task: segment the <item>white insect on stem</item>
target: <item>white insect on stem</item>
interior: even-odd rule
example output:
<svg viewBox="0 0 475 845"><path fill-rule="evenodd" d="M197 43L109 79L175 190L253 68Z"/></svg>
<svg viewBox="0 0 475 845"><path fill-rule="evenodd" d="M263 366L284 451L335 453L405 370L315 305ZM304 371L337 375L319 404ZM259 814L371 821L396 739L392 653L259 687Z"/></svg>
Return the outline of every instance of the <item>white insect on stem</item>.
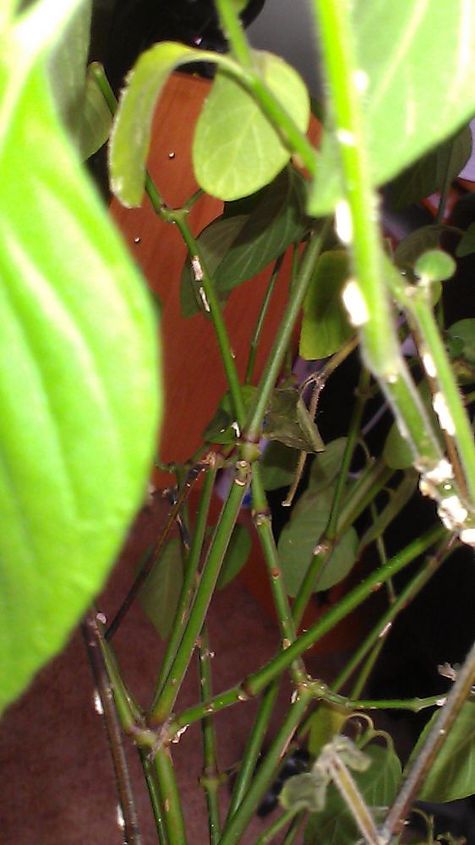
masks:
<svg viewBox="0 0 475 845"><path fill-rule="evenodd" d="M369 85L369 77L365 70L361 69L357 69L353 71L352 76L355 88L360 93L364 93L367 89Z"/></svg>
<svg viewBox="0 0 475 845"><path fill-rule="evenodd" d="M433 397L433 408L438 417L441 428L445 430L449 436L453 436L456 431L454 422L451 415L444 395L441 391L437 391Z"/></svg>
<svg viewBox="0 0 475 845"><path fill-rule="evenodd" d="M200 282L204 279L204 275L199 256L193 255L191 258L191 263L194 277L195 281Z"/></svg>
<svg viewBox="0 0 475 845"><path fill-rule="evenodd" d="M335 230L341 242L347 245L351 244L353 237L353 227L350 206L346 200L342 199L337 204L335 210ZM341 132L345 130L340 130Z"/></svg>
<svg viewBox="0 0 475 845"><path fill-rule="evenodd" d="M121 806L117 804L116 809L116 823L120 830L125 830L125 822Z"/></svg>
<svg viewBox="0 0 475 845"><path fill-rule="evenodd" d="M430 378L435 378L437 375L437 371L432 355L428 352L424 352L422 355L422 361L425 371Z"/></svg>
<svg viewBox="0 0 475 845"><path fill-rule="evenodd" d="M104 715L104 712L101 698L97 690L95 690L93 695L94 707L97 714L101 716Z"/></svg>
<svg viewBox="0 0 475 845"><path fill-rule="evenodd" d="M356 144L354 133L350 130L344 128L340 128L336 130L336 135L337 139L341 145L346 146L355 146Z"/></svg>
<svg viewBox="0 0 475 845"><path fill-rule="evenodd" d="M356 327L361 326L368 322L369 315L366 303L359 286L355 279L350 278L344 287L342 296L344 305L347 311L351 324Z"/></svg>

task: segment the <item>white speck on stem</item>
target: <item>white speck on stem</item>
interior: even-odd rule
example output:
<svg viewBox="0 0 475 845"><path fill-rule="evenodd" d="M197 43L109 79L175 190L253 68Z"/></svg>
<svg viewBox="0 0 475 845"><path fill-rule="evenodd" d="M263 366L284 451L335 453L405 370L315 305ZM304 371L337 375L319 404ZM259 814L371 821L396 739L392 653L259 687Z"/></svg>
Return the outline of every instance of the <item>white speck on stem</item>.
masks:
<svg viewBox="0 0 475 845"><path fill-rule="evenodd" d="M104 625L108 624L107 623L107 618L105 614L101 612L100 612L96 614L96 620Z"/></svg>
<svg viewBox="0 0 475 845"><path fill-rule="evenodd" d="M117 826L118 826L120 830L125 830L125 822L121 806L117 804L116 811L116 818Z"/></svg>
<svg viewBox="0 0 475 845"><path fill-rule="evenodd" d="M337 139L341 145L346 146L355 146L356 144L355 137L353 132L347 129L343 128L339 128L336 132Z"/></svg>
<svg viewBox="0 0 475 845"><path fill-rule="evenodd" d="M209 302L208 302L204 288L200 286L198 291L204 310L208 313L209 313L211 309L210 310Z"/></svg>
<svg viewBox="0 0 475 845"><path fill-rule="evenodd" d="M437 372L434 361L431 354L428 352L424 352L422 355L422 362L425 370L427 374L430 378L436 378Z"/></svg>
<svg viewBox="0 0 475 845"><path fill-rule="evenodd" d="M195 255L191 257L191 263L194 276L194 279L198 282L202 281L204 276L199 256Z"/></svg>
<svg viewBox="0 0 475 845"><path fill-rule="evenodd" d="M346 200L342 199L337 204L335 210L335 230L341 242L347 245L351 244L353 237L353 229L351 213L349 205Z"/></svg>
<svg viewBox="0 0 475 845"><path fill-rule="evenodd" d="M445 430L451 436L455 434L455 425L449 410L447 404L444 394L440 391L438 391L434 394L433 401L433 408L439 419L441 428Z"/></svg>
<svg viewBox="0 0 475 845"><path fill-rule="evenodd" d="M237 421L235 421L231 424L231 428L235 431L237 437L240 437L241 433L239 425Z"/></svg>
<svg viewBox="0 0 475 845"><path fill-rule="evenodd" d="M444 706L446 702L447 698L445 697L441 697L436 701L436 705L440 707Z"/></svg>
<svg viewBox="0 0 475 845"><path fill-rule="evenodd" d="M441 500L438 506L438 513L445 527L449 530L455 530L463 525L468 516L468 512L461 502L459 497L456 495L451 495Z"/></svg>
<svg viewBox="0 0 475 845"><path fill-rule="evenodd" d="M97 690L94 690L93 699L94 703L94 707L97 714L101 716L104 714L103 706L102 703L101 698Z"/></svg>
<svg viewBox="0 0 475 845"><path fill-rule="evenodd" d="M454 475L451 463L446 458L442 458L435 467L425 473L424 478L430 483L436 485L440 485L453 479Z"/></svg>
<svg viewBox="0 0 475 845"><path fill-rule="evenodd" d="M460 533L460 538L461 542L471 546L475 547L475 528L464 528Z"/></svg>
<svg viewBox="0 0 475 845"><path fill-rule="evenodd" d="M384 638L391 629L392 625L392 621L388 621L388 622L379 633L378 638L380 639Z"/></svg>
<svg viewBox="0 0 475 845"><path fill-rule="evenodd" d="M182 736L187 730L189 726L190 725L185 725L180 729L176 732L171 741L172 743L177 744Z"/></svg>
<svg viewBox="0 0 475 845"><path fill-rule="evenodd" d="M368 322L369 315L366 303L359 286L355 279L350 279L344 287L342 296L344 305L347 311L351 324L356 327L361 326Z"/></svg>

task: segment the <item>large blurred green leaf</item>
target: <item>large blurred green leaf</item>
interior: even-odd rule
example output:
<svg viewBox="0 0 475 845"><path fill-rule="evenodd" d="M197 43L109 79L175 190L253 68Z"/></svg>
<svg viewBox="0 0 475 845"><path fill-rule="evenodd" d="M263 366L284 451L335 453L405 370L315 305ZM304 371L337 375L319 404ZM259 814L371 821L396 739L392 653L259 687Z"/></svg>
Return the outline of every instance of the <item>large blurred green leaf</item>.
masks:
<svg viewBox="0 0 475 845"><path fill-rule="evenodd" d="M367 129L367 149L375 185L386 182L469 120L475 111L475 0L452 0L448 3L437 0L400 0L396 3L389 3L385 0L358 0L352 4L353 27L360 80L367 76L368 85L362 95ZM331 211L343 192L339 171L339 156L333 133L327 133L323 142L318 171L310 204L311 214L321 215Z"/></svg>
<svg viewBox="0 0 475 845"><path fill-rule="evenodd" d="M205 103L196 127L193 145L193 162L196 177L200 185L206 192L223 200L234 200L253 193L272 181L290 158L290 152L248 91L226 71L219 69L210 94ZM310 106L308 92L301 78L296 71L277 56L263 51L254 51L253 58L266 84L287 111L302 132L306 131L310 115Z"/></svg>
<svg viewBox="0 0 475 845"><path fill-rule="evenodd" d="M302 324L299 345L299 351L302 358L309 360L324 358L335 353L354 332L341 299L342 289L350 274L348 254L341 249L323 253L317 263L304 303Z"/></svg>
<svg viewBox="0 0 475 845"><path fill-rule="evenodd" d="M465 127L454 136L444 141L400 174L389 186L388 195L390 206L394 209L401 209L428 196L436 191L441 189L446 179L450 182L457 177L470 157L472 146L472 137L469 125Z"/></svg>
<svg viewBox="0 0 475 845"><path fill-rule="evenodd" d="M181 554L181 545L179 540L174 537L165 547L159 559L154 565L142 588L140 595L140 602L147 615L162 639L167 639L171 631L176 612L181 589L183 582L183 566Z"/></svg>
<svg viewBox="0 0 475 845"><path fill-rule="evenodd" d="M279 538L278 547L285 584L289 595L293 597L297 594L312 559L314 551L327 525L330 513L332 496L330 491L326 493L308 491L302 495L294 509L290 520L284 528ZM315 592L327 590L343 579L351 570L355 562L358 537L352 526L342 537L335 547L324 568L317 578L314 587Z"/></svg>
<svg viewBox="0 0 475 845"><path fill-rule="evenodd" d="M100 587L122 543L127 527L142 499L153 451L158 414L157 351L152 311L140 279L79 164L57 118L47 80L47 48L58 38L68 17L79 5L72 0L58 4L42 0L3 36L0 69L1 110L0 115L0 320L2 327L0 341L0 711L23 690L36 670L62 647L72 627Z"/></svg>
<svg viewBox="0 0 475 845"><path fill-rule="evenodd" d="M394 800L401 777L401 768L399 760L392 748L373 744L364 747L364 753L370 757L372 763L366 771L353 773L354 778L361 794L368 806L375 811L388 806ZM360 838L360 833L346 804L334 785L329 785L326 802L322 811L311 815L305 831L304 845L354 845Z"/></svg>
<svg viewBox="0 0 475 845"><path fill-rule="evenodd" d="M419 800L444 803L466 797L475 793L475 700L468 700L463 706L443 745L425 778L420 792L417 796ZM433 715L420 736L407 765L408 769L424 744L428 733L439 716L438 710Z"/></svg>

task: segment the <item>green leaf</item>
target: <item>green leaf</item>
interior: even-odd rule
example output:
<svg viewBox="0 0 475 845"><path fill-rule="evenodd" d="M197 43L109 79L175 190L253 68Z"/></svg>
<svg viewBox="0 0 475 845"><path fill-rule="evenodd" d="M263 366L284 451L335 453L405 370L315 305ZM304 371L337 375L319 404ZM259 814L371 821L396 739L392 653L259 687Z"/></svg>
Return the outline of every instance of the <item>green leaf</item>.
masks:
<svg viewBox="0 0 475 845"><path fill-rule="evenodd" d="M227 72L219 69L210 94L206 101L196 126L193 148L193 163L197 181L206 192L223 200L234 200L253 193L272 181L290 159L290 152L249 92ZM264 81L303 133L307 130L310 113L309 96L305 85L296 71L277 56L263 51L253 51L253 59Z"/></svg>
<svg viewBox="0 0 475 845"><path fill-rule="evenodd" d="M373 816L379 808L389 806L395 797L401 777L401 769L399 760L392 748L372 744L365 747L363 752L371 758L371 765L364 771L355 773L354 778L365 802L373 811ZM359 840L361 836L345 803L335 786L332 784L328 787L326 803L322 811L311 815L305 831L304 841L306 845L352 845Z"/></svg>
<svg viewBox="0 0 475 845"><path fill-rule="evenodd" d="M462 258L475 252L475 223L471 223L460 240L456 249L456 257Z"/></svg>
<svg viewBox="0 0 475 845"><path fill-rule="evenodd" d="M78 145L81 158L85 160L94 154L108 139L112 124L112 116L107 104L94 78L93 71L89 66L85 83L84 98L78 136Z"/></svg>
<svg viewBox="0 0 475 845"><path fill-rule="evenodd" d="M308 221L304 214L305 196L305 186L302 178L294 169L286 168L269 186L259 193L259 199L216 270L215 280L219 293L228 292L244 281L253 277L284 252L291 243L302 239Z"/></svg>
<svg viewBox="0 0 475 845"><path fill-rule="evenodd" d="M308 491L301 496L293 510L291 518L282 531L278 544L282 572L288 594L293 597L297 594L313 556L314 551L327 525L331 506L331 491L327 493ZM323 591L329 589L348 575L355 562L358 537L352 526L342 537L335 547L324 568L318 576L313 591Z"/></svg>
<svg viewBox="0 0 475 845"><path fill-rule="evenodd" d="M155 323L144 285L78 162L58 120L47 82L44 53L53 36L76 3L39 3L3 38L0 71L2 106L0 113L0 169L2 225L0 231L0 361L0 393L2 412L0 419L0 711L24 689L38 668L62 648L72 628L101 587L143 496L155 445L159 401Z"/></svg>
<svg viewBox="0 0 475 845"><path fill-rule="evenodd" d="M214 273L247 221L247 217L243 215L226 218L218 218L205 227L197 239L202 257L208 272L215 283ZM183 317L189 317L201 311L206 313L205 304L200 293L201 284L195 278L190 260L187 259L182 271L180 287L180 297L181 309ZM217 291L221 304L224 304L227 298L228 292Z"/></svg>
<svg viewBox="0 0 475 845"><path fill-rule="evenodd" d="M235 443L238 438L238 431L236 427L231 396L228 391L224 396L215 414L203 433L203 439L205 443L213 444L228 445ZM243 400L246 411L249 410L255 398L256 392L256 387L249 385L245 385L241 387Z"/></svg>
<svg viewBox="0 0 475 845"><path fill-rule="evenodd" d="M341 733L344 724L348 717L348 713L335 705L324 701L319 703L317 708L311 717L308 744L308 749L311 755L317 757L320 753L324 745L330 742L337 734Z"/></svg>
<svg viewBox="0 0 475 845"><path fill-rule="evenodd" d="M298 390L293 387L278 388L273 392L264 423L264 436L271 440L277 440L290 447L309 452L319 452L325 448L315 424L304 403Z"/></svg>
<svg viewBox="0 0 475 845"><path fill-rule="evenodd" d="M262 481L265 490L269 491L289 486L294 478L299 452L296 450L276 441L272 441L266 447L260 462L262 470Z"/></svg>
<svg viewBox="0 0 475 845"><path fill-rule="evenodd" d="M311 813L315 813L323 809L325 802L328 784L328 780L324 777L318 771L314 771L295 775L286 780L282 789L279 795L279 802L284 809L305 810Z"/></svg>
<svg viewBox="0 0 475 845"><path fill-rule="evenodd" d="M326 444L324 451L320 452L313 460L309 478L308 489L314 493L320 492L328 487L338 475L341 465L347 441L347 437L340 437Z"/></svg>
<svg viewBox="0 0 475 845"><path fill-rule="evenodd" d="M324 252L317 263L304 303L299 352L302 358L309 360L327 357L337 351L354 332L350 324L341 299L342 289L349 276L349 260L346 252L342 250Z"/></svg>
<svg viewBox="0 0 475 845"><path fill-rule="evenodd" d="M251 537L248 530L242 525L238 524L234 528L222 566L217 585L218 589L221 589L231 582L237 575L245 564L250 554L252 544Z"/></svg>
<svg viewBox="0 0 475 845"><path fill-rule="evenodd" d="M475 64L471 59L475 52L474 0L459 0L444 4L436 0L403 0L390 4L385 0L357 0L352 6L353 31L360 78L369 80L363 95L365 124L367 131L367 151L375 185L383 184L470 120L475 110ZM319 216L330 212L343 193L339 170L339 154L333 135L328 133L323 141L317 177L314 184L310 206L311 213Z"/></svg>
<svg viewBox="0 0 475 845"><path fill-rule="evenodd" d="M475 318L467 318L458 321L450 326L447 332L449 340L449 351L457 357L461 357L471 364L475 364Z"/></svg>
<svg viewBox="0 0 475 845"><path fill-rule="evenodd" d="M419 278L432 283L444 281L452 276L457 268L454 259L446 252L440 249L432 249L419 256L414 265L414 271Z"/></svg>
<svg viewBox="0 0 475 845"><path fill-rule="evenodd" d="M144 190L146 170L145 166L150 144L152 120L157 102L170 73L179 65L202 60L209 60L211 54L190 48L182 44L171 42L161 42L142 53L128 77L126 86L123 90L114 124L110 145L110 161L111 189L124 206L131 207L140 206Z"/></svg>
<svg viewBox="0 0 475 845"><path fill-rule="evenodd" d="M47 65L49 80L55 103L58 109L62 123L66 126L74 142L78 144L84 104L87 59L89 48L92 4L91 0L82 0L69 20L61 38L56 44L50 55Z"/></svg>
<svg viewBox="0 0 475 845"><path fill-rule="evenodd" d="M457 177L470 157L472 146L470 126L464 126L460 132L444 141L400 174L389 186L388 195L391 208L398 210L417 202L442 188L446 177L450 183Z"/></svg>
<svg viewBox="0 0 475 845"><path fill-rule="evenodd" d="M468 699L463 706L442 747L426 775L418 799L421 800L442 803L467 797L475 792L475 701ZM424 744L428 733L440 714L436 711L423 730L407 764L407 770L416 758Z"/></svg>
<svg viewBox="0 0 475 845"><path fill-rule="evenodd" d="M398 244L394 254L395 263L402 269L413 269L419 257L427 251L438 248L440 244L440 238L447 229L444 225L432 224L433 225L423 226L411 233Z"/></svg>
<svg viewBox="0 0 475 845"><path fill-rule="evenodd" d="M162 639L167 639L171 631L177 609L179 597L183 582L183 566L181 554L181 543L176 538L167 543L161 555L151 571L144 584L140 594L140 600L142 607Z"/></svg>

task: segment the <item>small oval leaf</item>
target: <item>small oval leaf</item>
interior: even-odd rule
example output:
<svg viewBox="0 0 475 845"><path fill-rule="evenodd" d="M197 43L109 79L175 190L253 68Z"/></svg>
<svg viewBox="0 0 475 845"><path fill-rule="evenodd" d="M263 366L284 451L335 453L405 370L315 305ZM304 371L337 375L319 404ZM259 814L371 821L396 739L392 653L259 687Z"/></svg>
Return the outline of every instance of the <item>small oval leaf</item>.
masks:
<svg viewBox="0 0 475 845"><path fill-rule="evenodd" d="M270 182L288 162L291 154L250 93L226 71L220 69L197 123L193 145L193 163L197 181L206 192L221 199L230 201L252 194ZM279 57L267 52L254 51L253 57L263 79L302 132L306 132L310 114L309 96L306 87L298 73Z"/></svg>

